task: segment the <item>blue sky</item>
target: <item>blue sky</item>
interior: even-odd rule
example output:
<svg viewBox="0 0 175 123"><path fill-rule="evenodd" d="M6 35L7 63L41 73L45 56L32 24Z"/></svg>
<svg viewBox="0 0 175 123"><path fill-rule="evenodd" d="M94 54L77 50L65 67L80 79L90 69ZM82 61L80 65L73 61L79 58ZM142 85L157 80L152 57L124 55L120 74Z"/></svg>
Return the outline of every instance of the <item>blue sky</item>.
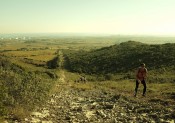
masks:
<svg viewBox="0 0 175 123"><path fill-rule="evenodd" d="M112 34L122 34L126 35L130 34L145 35L175 35L175 0L0 0L0 33L77 33Z"/></svg>

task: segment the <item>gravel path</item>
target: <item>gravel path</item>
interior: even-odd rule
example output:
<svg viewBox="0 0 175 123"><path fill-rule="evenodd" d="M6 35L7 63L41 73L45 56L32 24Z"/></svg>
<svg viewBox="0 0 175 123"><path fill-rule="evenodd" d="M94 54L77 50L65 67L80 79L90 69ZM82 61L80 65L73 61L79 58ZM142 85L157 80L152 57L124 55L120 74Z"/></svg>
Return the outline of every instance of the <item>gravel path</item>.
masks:
<svg viewBox="0 0 175 123"><path fill-rule="evenodd" d="M59 91L52 95L50 99L45 106L40 108L37 112L33 112L29 118L25 118L24 123L141 123L145 122L152 123L175 123L175 111L172 107L163 109L156 107L158 102L157 101L148 103L139 103L136 101L130 100L122 95L116 94L112 92L106 92L102 90L90 90L74 89L70 84L65 82L65 76L63 70L57 86Z"/></svg>

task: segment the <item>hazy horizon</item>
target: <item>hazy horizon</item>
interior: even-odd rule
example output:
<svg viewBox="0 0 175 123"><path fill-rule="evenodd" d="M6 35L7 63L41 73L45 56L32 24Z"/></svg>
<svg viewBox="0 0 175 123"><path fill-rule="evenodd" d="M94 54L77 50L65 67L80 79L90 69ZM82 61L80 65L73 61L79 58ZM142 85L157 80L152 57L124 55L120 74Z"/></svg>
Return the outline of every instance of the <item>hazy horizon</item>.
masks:
<svg viewBox="0 0 175 123"><path fill-rule="evenodd" d="M174 0L136 0L127 0L123 1L119 0L59 0L25 0L0 0L0 6L1 10L0 13L1 17L0 22L0 34L30 33L36 33L65 34L80 34L103 35L122 35L161 36L175 36L175 13L174 15L175 7L174 8L175 2Z"/></svg>
<svg viewBox="0 0 175 123"><path fill-rule="evenodd" d="M92 37L90 36L94 37L92 36L101 37L123 37L127 36L125 37L166 37L164 38L169 37L175 38L175 35L158 35L154 34L156 35L142 34L115 34L99 33L80 33L82 32L78 33L67 33L69 32L61 33L50 33L38 32L34 33L30 32L32 33L0 33L0 36L9 36L7 35L11 36L9 35L14 36L28 36L33 35L40 36L38 35L49 36L71 36L69 37L74 36L79 36L77 37L81 36L79 37L83 36Z"/></svg>

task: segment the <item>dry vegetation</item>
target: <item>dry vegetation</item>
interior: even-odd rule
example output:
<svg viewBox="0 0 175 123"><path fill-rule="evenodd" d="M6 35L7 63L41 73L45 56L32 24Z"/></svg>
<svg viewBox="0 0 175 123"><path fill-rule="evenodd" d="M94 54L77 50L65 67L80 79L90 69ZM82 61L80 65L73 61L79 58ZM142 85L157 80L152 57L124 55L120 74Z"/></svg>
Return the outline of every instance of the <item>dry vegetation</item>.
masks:
<svg viewBox="0 0 175 123"><path fill-rule="evenodd" d="M125 77L129 74L128 73L103 75L99 74L86 75L85 73L74 73L64 70L65 77L64 80L66 83L64 87L60 88L54 85L57 84L61 74L58 69L49 69L48 62L53 60L55 57L59 57L58 52L61 50L65 50L71 52L79 50L82 51L82 50L87 51L105 46L108 46L114 44L114 42L108 42L106 43L101 39L103 43L99 44L99 42L93 41L89 41L93 39L87 39L87 41L83 41L86 39L77 40L73 41L69 39L53 39L41 41L41 39L37 39L40 41L14 41L16 42L8 41L3 41L2 45L0 45L0 56L10 62L10 66L5 66L5 68L3 64L0 64L0 73L2 80L0 80L1 88L0 100L1 99L5 100L0 102L0 114L1 112L0 122L5 119L14 121L15 120L19 121L30 115L31 111L37 109L39 105L44 105L49 97L52 93L60 92L61 89L66 88L67 84L71 85L71 89L75 90L79 90L83 92L90 91L94 92L100 90L104 93L111 93L115 95L121 95L127 100L138 103L143 104L149 103L156 104L157 108L169 108L174 111L175 95L175 84L171 82L166 81L161 83L157 81L163 78L172 78L175 76L171 74L173 73L167 71L159 76L158 77L156 71L150 71L150 78L148 78L147 88L147 96L142 99L141 95L143 87L140 84L138 98L133 97L134 90L135 86L134 74L132 73L129 78ZM84 83L81 82L77 83L74 82L82 76L85 76L88 81ZM12 87L11 89L8 85L10 81ZM155 78L156 75L158 79L156 80L151 78ZM29 105L24 105L28 102ZM22 101L19 100L23 97ZM65 41L69 41L66 44ZM161 70L157 72L163 72ZM32 109L30 105L33 105ZM168 107L163 107L166 105Z"/></svg>

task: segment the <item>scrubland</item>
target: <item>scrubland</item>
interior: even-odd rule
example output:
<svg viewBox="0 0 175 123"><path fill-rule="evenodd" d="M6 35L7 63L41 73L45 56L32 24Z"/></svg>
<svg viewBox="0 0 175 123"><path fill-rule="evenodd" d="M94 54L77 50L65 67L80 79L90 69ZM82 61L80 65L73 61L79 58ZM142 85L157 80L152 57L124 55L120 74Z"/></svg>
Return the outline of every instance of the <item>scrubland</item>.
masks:
<svg viewBox="0 0 175 123"><path fill-rule="evenodd" d="M0 41L0 115L0 121L5 122L45 122L43 121L52 122L110 122L108 123L117 122L174 122L175 116L175 78L174 74L175 70L175 44L146 44L132 41L121 43L118 42L113 39L99 38L60 38L56 39L33 39L28 41L18 40L13 41L7 40ZM141 62L145 62L148 70L147 87L147 93L145 98L141 96L143 87L140 83L139 89L139 93L137 98L133 96L135 85L135 71Z"/></svg>

